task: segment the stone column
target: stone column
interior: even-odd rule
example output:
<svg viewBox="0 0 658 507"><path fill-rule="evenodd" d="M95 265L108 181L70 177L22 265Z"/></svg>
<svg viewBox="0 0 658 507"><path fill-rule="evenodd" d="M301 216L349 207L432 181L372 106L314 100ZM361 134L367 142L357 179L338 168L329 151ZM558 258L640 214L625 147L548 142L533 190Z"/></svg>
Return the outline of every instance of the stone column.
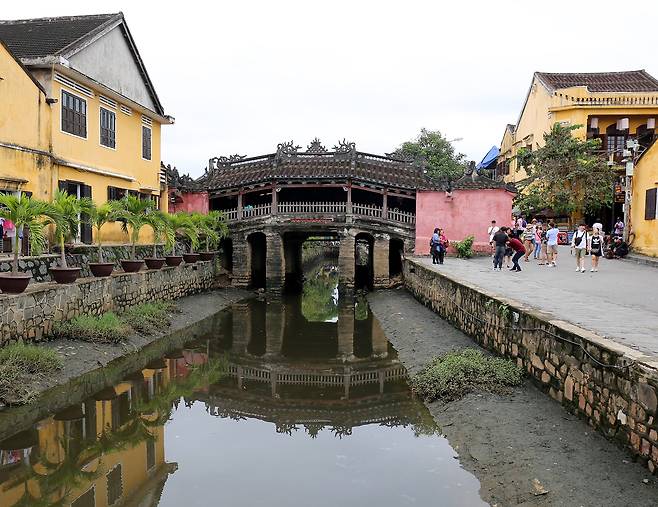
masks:
<svg viewBox="0 0 658 507"><path fill-rule="evenodd" d="M280 294L282 290L285 279L285 260L283 246L283 241L281 236L278 232L266 231L266 242L267 246L266 253L266 290L276 294Z"/></svg>
<svg viewBox="0 0 658 507"><path fill-rule="evenodd" d="M281 355L283 343L285 324L285 307L281 301L272 301L268 303L266 310L266 347L265 358L277 357Z"/></svg>
<svg viewBox="0 0 658 507"><path fill-rule="evenodd" d="M355 266L355 236L346 230L345 232L340 234L339 257L338 261L339 265L339 285L341 289L353 290L354 286Z"/></svg>
<svg viewBox="0 0 658 507"><path fill-rule="evenodd" d="M233 287L248 287L251 282L251 251L247 240L245 236L241 234L237 234L232 237L233 249Z"/></svg>
<svg viewBox="0 0 658 507"><path fill-rule="evenodd" d="M278 211L278 201L277 188L275 184L272 188L272 192L271 211L271 215L276 215Z"/></svg>
<svg viewBox="0 0 658 507"><path fill-rule="evenodd" d="M354 313L354 307L351 301L349 302L343 302L339 307L337 328L338 350L339 358L346 362L351 361L355 358L353 349L354 343L354 324L355 320Z"/></svg>
<svg viewBox="0 0 658 507"><path fill-rule="evenodd" d="M388 234L375 235L373 258L374 282L374 288L383 288L388 286L389 282L389 250L390 238Z"/></svg>
<svg viewBox="0 0 658 507"><path fill-rule="evenodd" d="M383 194L382 214L382 218L386 220L387 218L388 220L387 212L388 208L387 197L387 189L384 189Z"/></svg>
<svg viewBox="0 0 658 507"><path fill-rule="evenodd" d="M348 215L352 215L353 211L352 206L352 187L350 182L347 187L347 197L346 214Z"/></svg>
<svg viewBox="0 0 658 507"><path fill-rule="evenodd" d="M239 191L237 198L237 217L238 219L242 219L243 215L243 193Z"/></svg>
<svg viewBox="0 0 658 507"><path fill-rule="evenodd" d="M371 338L372 340L372 356L378 358L386 358L388 355L388 341L382 328L378 321L374 317L372 320Z"/></svg>
<svg viewBox="0 0 658 507"><path fill-rule="evenodd" d="M247 354L247 349L251 336L251 309L249 303L237 303L232 306L233 319L232 326L232 353L241 356Z"/></svg>

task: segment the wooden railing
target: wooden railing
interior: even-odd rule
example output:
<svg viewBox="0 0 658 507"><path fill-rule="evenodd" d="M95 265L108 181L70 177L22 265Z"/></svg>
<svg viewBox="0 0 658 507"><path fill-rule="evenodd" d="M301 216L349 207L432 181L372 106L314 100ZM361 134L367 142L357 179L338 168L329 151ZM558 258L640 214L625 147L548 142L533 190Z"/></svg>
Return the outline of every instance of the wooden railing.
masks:
<svg viewBox="0 0 658 507"><path fill-rule="evenodd" d="M339 214L346 214L348 210L347 202L280 202L277 206L277 214L286 215ZM377 218L411 225L415 224L415 214L395 209L388 209L384 218L383 207L371 204L352 203L352 215L368 218ZM247 206L242 209L242 216L240 217L237 209L222 210L228 222L234 222L238 220L268 216L272 214L272 205L268 203L251 206Z"/></svg>
<svg viewBox="0 0 658 507"><path fill-rule="evenodd" d="M366 204L352 204L353 214L362 216L369 217L382 218L382 207L374 205Z"/></svg>
<svg viewBox="0 0 658 507"><path fill-rule="evenodd" d="M323 213L328 213L332 214L339 213L346 213L346 202L282 202L278 204L278 212L282 214L300 214Z"/></svg>

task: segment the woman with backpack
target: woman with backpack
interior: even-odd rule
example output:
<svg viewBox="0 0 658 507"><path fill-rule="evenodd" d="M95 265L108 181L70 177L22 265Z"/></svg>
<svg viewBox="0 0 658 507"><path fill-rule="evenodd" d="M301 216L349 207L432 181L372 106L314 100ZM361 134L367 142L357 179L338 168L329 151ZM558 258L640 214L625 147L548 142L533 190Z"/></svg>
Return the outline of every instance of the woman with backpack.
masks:
<svg viewBox="0 0 658 507"><path fill-rule="evenodd" d="M576 271L585 272L584 262L588 249L589 239L585 224L581 223L573 236L571 245L576 259Z"/></svg>

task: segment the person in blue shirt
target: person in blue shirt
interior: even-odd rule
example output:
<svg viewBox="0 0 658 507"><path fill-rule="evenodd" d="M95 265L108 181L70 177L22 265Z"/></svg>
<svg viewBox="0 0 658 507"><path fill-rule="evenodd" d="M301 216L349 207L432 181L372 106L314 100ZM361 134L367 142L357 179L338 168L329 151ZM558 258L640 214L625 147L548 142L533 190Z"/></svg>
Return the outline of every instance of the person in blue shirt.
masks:
<svg viewBox="0 0 658 507"><path fill-rule="evenodd" d="M439 228L435 228L432 236L430 242L430 251L432 258L433 264L438 264L439 262L440 245Z"/></svg>
<svg viewBox="0 0 658 507"><path fill-rule="evenodd" d="M548 267L556 267L556 263L558 252L558 240L559 230L555 224L552 221L549 225L549 228L546 232L547 243L547 247Z"/></svg>

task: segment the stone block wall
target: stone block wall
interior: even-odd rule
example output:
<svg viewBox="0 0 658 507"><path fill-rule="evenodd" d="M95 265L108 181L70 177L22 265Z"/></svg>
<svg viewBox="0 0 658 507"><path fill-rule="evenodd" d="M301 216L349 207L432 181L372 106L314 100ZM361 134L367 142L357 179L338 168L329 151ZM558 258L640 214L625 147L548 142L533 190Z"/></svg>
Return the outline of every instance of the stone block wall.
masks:
<svg viewBox="0 0 658 507"><path fill-rule="evenodd" d="M131 306L147 302L170 300L211 289L214 278L214 265L209 261L175 267L166 267L161 270L150 270L133 273L125 273L115 274L107 278L92 278L80 279L71 285L60 285L53 283L31 284L25 293L17 295L0 295L0 346L21 339L28 342L43 340L51 334L56 323L68 320L82 314L89 315L99 315L108 311L120 312Z"/></svg>
<svg viewBox="0 0 658 507"><path fill-rule="evenodd" d="M470 336L483 347L513 360L528 373L545 392L571 412L587 420L590 425L611 439L616 439L655 474L658 467L658 358L646 356L634 350L512 300L492 294L474 285L463 282L447 274L435 272L408 258L404 263L404 284L414 296L456 327Z"/></svg>

